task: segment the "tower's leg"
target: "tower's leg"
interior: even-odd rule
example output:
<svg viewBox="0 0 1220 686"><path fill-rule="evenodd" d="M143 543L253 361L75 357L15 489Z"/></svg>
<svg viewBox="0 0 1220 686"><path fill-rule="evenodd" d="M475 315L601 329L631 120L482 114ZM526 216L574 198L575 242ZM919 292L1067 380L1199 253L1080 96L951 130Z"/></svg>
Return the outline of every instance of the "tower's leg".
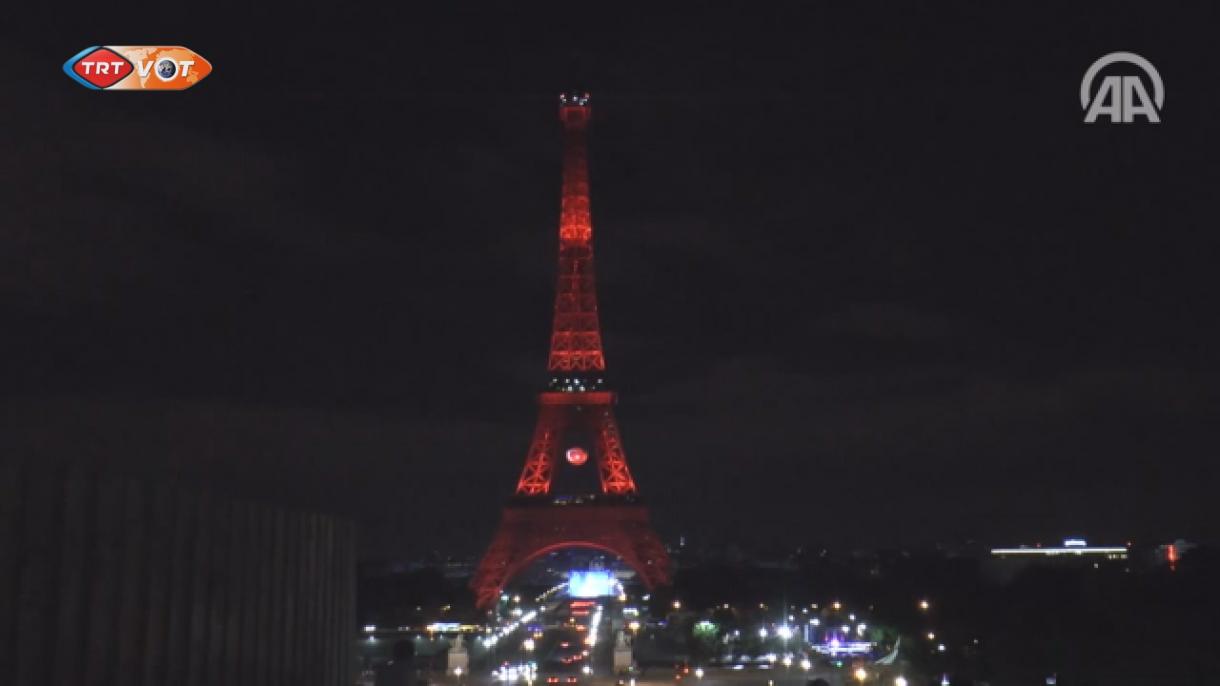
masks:
<svg viewBox="0 0 1220 686"><path fill-rule="evenodd" d="M539 417L523 470L516 491L517 495L545 495L549 493L553 476L559 437L563 429L563 418L555 407L541 406Z"/></svg>
<svg viewBox="0 0 1220 686"><path fill-rule="evenodd" d="M630 472L626 459L616 421L609 406L601 409L597 420L598 440L598 462L600 479L603 493L617 495L635 494L636 486Z"/></svg>

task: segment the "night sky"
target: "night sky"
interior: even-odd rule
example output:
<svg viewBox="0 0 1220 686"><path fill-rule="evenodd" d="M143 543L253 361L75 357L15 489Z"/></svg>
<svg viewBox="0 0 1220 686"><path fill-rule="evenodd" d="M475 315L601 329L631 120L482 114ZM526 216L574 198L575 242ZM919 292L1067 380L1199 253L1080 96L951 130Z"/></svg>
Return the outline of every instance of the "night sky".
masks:
<svg viewBox="0 0 1220 686"><path fill-rule="evenodd" d="M60 6L25 9L0 45L4 73L0 242L0 452L35 458L67 458L154 478L199 480L225 492L352 514L361 523L366 557L477 552L488 540L524 459L545 374L555 262L561 156L555 95L574 86L593 92L591 162L602 324L628 457L661 534L698 543L734 541L883 546L972 538L999 545L1082 534L1097 542L1218 539L1217 184L1220 179L1218 16L1214 4L917 3L841 2L676 11L620 3L490 11L416 6L169 7L78 16ZM177 94L88 92L64 76L59 65L86 45L183 43L211 60L215 72L195 89ZM1083 125L1077 89L1090 62L1115 49L1141 53L1161 70L1167 93L1162 125Z"/></svg>

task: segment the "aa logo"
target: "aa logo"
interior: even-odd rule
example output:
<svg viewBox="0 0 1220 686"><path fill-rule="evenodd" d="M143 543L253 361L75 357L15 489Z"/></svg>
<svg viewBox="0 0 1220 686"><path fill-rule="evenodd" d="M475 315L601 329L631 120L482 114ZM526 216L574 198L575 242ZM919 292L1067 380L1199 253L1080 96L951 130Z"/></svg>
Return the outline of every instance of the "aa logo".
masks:
<svg viewBox="0 0 1220 686"><path fill-rule="evenodd" d="M180 46L93 46L82 51L65 62L62 69L68 76L87 88L99 90L183 90L191 87L211 73L212 65L199 54Z"/></svg>
<svg viewBox="0 0 1220 686"><path fill-rule="evenodd" d="M1080 88L1081 107L1086 111L1084 122L1095 123L1099 117L1108 117L1111 123L1132 123L1138 115L1153 123L1160 123L1159 111L1163 108L1165 92L1160 74L1148 60L1137 54L1128 52L1114 52L1101 57L1090 66L1083 77ZM1094 82L1101 70L1115 64L1124 65L1123 74L1105 76L1094 92ZM1150 98L1147 86L1151 85L1152 93Z"/></svg>

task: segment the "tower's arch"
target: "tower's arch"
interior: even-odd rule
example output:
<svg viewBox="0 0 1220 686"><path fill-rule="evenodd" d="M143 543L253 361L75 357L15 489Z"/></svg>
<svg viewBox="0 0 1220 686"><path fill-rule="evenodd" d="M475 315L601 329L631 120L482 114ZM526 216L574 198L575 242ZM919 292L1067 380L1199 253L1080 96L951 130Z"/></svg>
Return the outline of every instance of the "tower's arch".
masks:
<svg viewBox="0 0 1220 686"><path fill-rule="evenodd" d="M559 550L580 548L593 549L615 555L634 571L645 587L651 589L670 582L670 564L665 548L650 526L646 507L638 503L617 504L556 505L542 506L510 506L505 508L500 528L472 581L478 607L492 606L507 583L540 557Z"/></svg>

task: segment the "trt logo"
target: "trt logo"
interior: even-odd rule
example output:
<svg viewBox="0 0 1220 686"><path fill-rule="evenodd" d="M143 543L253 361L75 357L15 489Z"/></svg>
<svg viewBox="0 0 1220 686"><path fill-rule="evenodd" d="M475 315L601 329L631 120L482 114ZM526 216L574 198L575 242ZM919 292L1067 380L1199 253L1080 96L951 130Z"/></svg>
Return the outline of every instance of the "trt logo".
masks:
<svg viewBox="0 0 1220 686"><path fill-rule="evenodd" d="M1159 113L1164 103L1164 86L1160 74L1148 60L1139 55L1129 52L1114 52L1101 57L1090 66L1083 77L1080 88L1081 107L1086 111L1084 123L1095 123L1100 116L1108 116L1111 123L1133 123L1137 116L1143 116L1149 123L1160 123ZM1125 63L1137 67L1128 74L1104 76L1098 89L1093 92L1093 84L1098 74L1104 68L1115 63ZM1153 91L1151 99L1145 85L1145 78L1151 84Z"/></svg>
<svg viewBox="0 0 1220 686"><path fill-rule="evenodd" d="M82 51L65 62L63 69L68 76L87 88L98 90L183 90L196 84L211 72L211 64L199 54L180 46L93 46Z"/></svg>
<svg viewBox="0 0 1220 686"><path fill-rule="evenodd" d="M78 79L83 81L95 88L102 89L110 87L130 74L134 69L132 63L122 56L106 48L96 48L71 64L71 69Z"/></svg>

